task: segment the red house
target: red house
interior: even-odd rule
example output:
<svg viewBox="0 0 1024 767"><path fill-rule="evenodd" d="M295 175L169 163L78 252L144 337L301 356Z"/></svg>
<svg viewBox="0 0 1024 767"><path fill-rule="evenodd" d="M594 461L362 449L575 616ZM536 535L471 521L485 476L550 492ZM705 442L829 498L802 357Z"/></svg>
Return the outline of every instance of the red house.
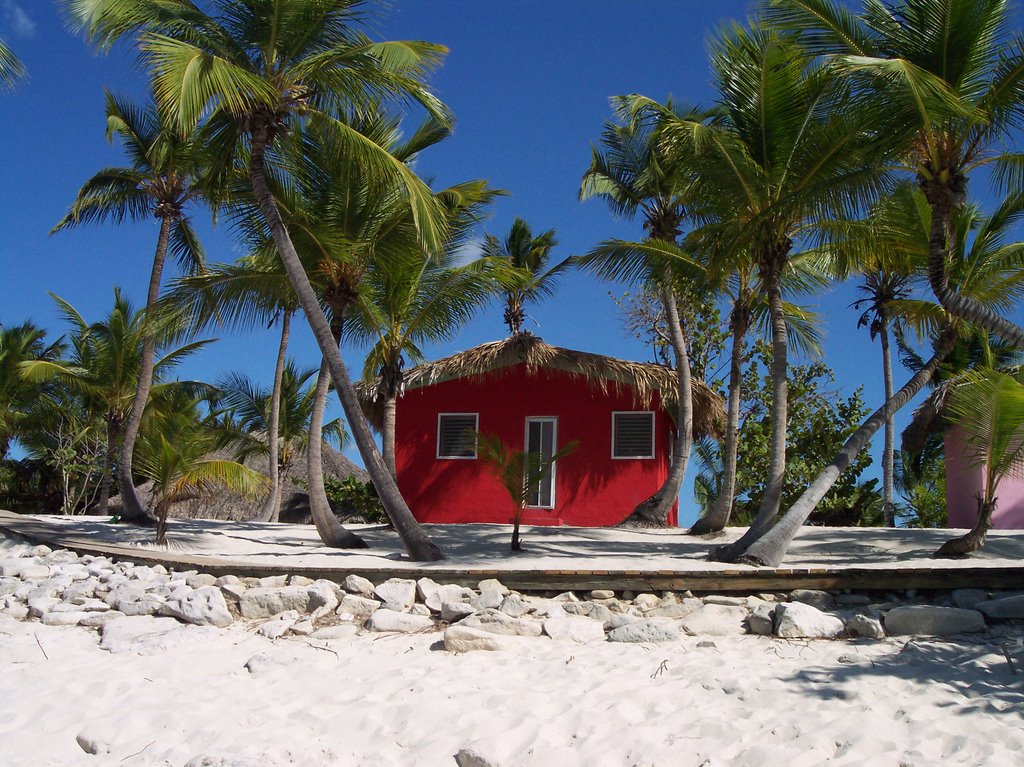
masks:
<svg viewBox="0 0 1024 767"><path fill-rule="evenodd" d="M523 335L491 343L406 371L404 392L396 406L396 462L398 485L418 521L433 523L482 522L511 523L513 503L478 452L474 432L499 436L507 447L551 454L572 440L579 441L575 450L557 463L536 488L522 517L523 524L596 526L613 525L625 519L637 504L658 490L667 476L674 437L675 374L664 366L638 363L552 347L533 335ZM703 384L694 384L694 423L698 435L709 430L722 400Z"/></svg>

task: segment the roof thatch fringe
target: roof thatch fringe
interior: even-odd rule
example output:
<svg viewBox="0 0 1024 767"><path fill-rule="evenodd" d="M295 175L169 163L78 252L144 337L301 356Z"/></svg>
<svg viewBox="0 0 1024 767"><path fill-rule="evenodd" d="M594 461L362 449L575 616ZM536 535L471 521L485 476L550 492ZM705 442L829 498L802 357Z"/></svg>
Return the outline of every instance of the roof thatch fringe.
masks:
<svg viewBox="0 0 1024 767"><path fill-rule="evenodd" d="M677 379L674 371L660 364L631 362L592 353L575 351L552 346L530 333L522 333L500 341L486 343L436 361L419 365L404 373L404 390L412 390L456 379L497 375L506 368L524 363L532 375L543 369L560 370L582 379L601 392L631 390L640 403L649 405L655 392L659 394L663 406L674 419L677 414ZM693 380L693 419L695 436L719 436L724 418L724 400L702 381ZM383 401L376 396L377 382L358 382L357 387L368 420L379 431L383 421Z"/></svg>

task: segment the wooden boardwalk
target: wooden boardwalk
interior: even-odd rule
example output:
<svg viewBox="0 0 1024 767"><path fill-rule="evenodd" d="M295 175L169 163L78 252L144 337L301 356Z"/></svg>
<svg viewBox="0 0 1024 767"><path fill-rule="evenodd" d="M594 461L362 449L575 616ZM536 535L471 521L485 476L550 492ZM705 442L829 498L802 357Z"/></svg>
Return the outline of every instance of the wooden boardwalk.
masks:
<svg viewBox="0 0 1024 767"><path fill-rule="evenodd" d="M672 560L673 568L664 567L666 556L658 556L650 569L639 566L625 568L601 566L601 557L588 554L565 555L556 567L550 567L550 557L539 566L516 567L516 559L481 559L419 564L401 560L396 553L372 557L363 552L332 552L311 557L293 553L261 556L239 554L224 556L106 540L96 529L139 530L96 522L80 525L66 519L19 515L0 510L0 532L17 535L34 542L111 559L151 565L161 564L176 571L195 570L213 575L266 576L289 574L339 581L354 573L378 583L389 578L431 578L439 582L474 586L484 578L498 578L507 587L522 591L550 591L606 589L639 591L688 590L698 593L750 593L786 591L797 588L868 591L939 590L970 588L1024 590L1024 559L1000 558L954 562L921 558L892 563L800 565L765 568L718 564L681 557ZM660 536L675 541L678 536Z"/></svg>

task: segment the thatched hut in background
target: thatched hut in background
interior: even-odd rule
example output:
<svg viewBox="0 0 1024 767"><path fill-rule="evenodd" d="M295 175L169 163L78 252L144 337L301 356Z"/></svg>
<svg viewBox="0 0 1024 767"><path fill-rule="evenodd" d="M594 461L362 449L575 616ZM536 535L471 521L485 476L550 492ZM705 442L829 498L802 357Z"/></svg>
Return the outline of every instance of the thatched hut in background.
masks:
<svg viewBox="0 0 1024 767"><path fill-rule="evenodd" d="M247 499L225 489L219 489L207 495L184 499L173 504L170 509L169 516L179 518L198 518L246 521L255 518L261 510L262 501ZM288 469L284 485L280 520L287 523L306 524L311 522L307 489L307 467L304 453L297 453ZM369 480L367 473L325 442L322 452L324 473L339 479L354 475L361 483ZM269 463L266 456L258 456L245 461L246 465L268 477ZM143 504L150 504L152 497L152 482L146 482L136 489ZM110 499L110 512L117 515L122 508L120 495ZM211 457L233 461L236 457L229 451L220 451Z"/></svg>

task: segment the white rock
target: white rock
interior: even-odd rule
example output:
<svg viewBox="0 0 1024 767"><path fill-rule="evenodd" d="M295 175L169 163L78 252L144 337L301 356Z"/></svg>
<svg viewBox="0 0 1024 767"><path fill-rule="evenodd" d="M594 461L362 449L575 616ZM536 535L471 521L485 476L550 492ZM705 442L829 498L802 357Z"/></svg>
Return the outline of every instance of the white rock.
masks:
<svg viewBox="0 0 1024 767"><path fill-rule="evenodd" d="M44 625L55 626L68 626L77 625L84 619L88 617L90 613L82 611L80 612L48 612L42 616L41 621Z"/></svg>
<svg viewBox="0 0 1024 767"><path fill-rule="evenodd" d="M427 606L423 604L416 603L411 606L409 610L409 614L429 617L432 615L432 611Z"/></svg>
<svg viewBox="0 0 1024 767"><path fill-rule="evenodd" d="M746 624L750 633L765 636L769 636L773 633L775 620L774 615L777 605L776 603L760 601L751 611L746 619Z"/></svg>
<svg viewBox="0 0 1024 767"><path fill-rule="evenodd" d="M615 592L611 590L599 589L601 590L594 590L590 592L590 599L600 600L615 599Z"/></svg>
<svg viewBox="0 0 1024 767"><path fill-rule="evenodd" d="M29 615L32 617L41 618L62 603L55 597L35 597L28 599L27 603L29 610Z"/></svg>
<svg viewBox="0 0 1024 767"><path fill-rule="evenodd" d="M888 635L946 635L964 633L976 633L984 630L986 626L983 614L977 610L923 605L896 607L884 616L884 625Z"/></svg>
<svg viewBox="0 0 1024 767"><path fill-rule="evenodd" d="M193 589L197 589L203 587L216 585L217 578L209 574L200 573L198 574L189 576L186 580L187 585Z"/></svg>
<svg viewBox="0 0 1024 767"><path fill-rule="evenodd" d="M18 603L13 603L2 610L3 614L16 620L26 620L29 616L29 608L25 605Z"/></svg>
<svg viewBox="0 0 1024 767"><path fill-rule="evenodd" d="M471 605L463 602L446 602L441 605L440 616L443 621L450 623L454 623L459 621L466 617L475 613L475 611Z"/></svg>
<svg viewBox="0 0 1024 767"><path fill-rule="evenodd" d="M705 604L714 604L728 606L746 606L746 599L727 595L708 595L701 600Z"/></svg>
<svg viewBox="0 0 1024 767"><path fill-rule="evenodd" d="M257 633L270 639L276 639L282 636L290 630L299 620L299 613L293 610L289 610L280 614L273 619L263 624L257 629Z"/></svg>
<svg viewBox="0 0 1024 767"><path fill-rule="evenodd" d="M169 615L192 624L201 626L208 625L224 628L233 622L233 618L228 609L221 590L217 587L210 585L190 591L176 599L170 600L160 607L159 613L163 615Z"/></svg>
<svg viewBox="0 0 1024 767"><path fill-rule="evenodd" d="M329 614L339 606L339 600L335 585L327 581L319 580L306 586L309 597L306 608L312 614L312 618L316 619Z"/></svg>
<svg viewBox="0 0 1024 767"><path fill-rule="evenodd" d="M976 604L975 608L990 618L1004 620L1024 620L1024 595L1016 595L983 601Z"/></svg>
<svg viewBox="0 0 1024 767"><path fill-rule="evenodd" d="M291 575L288 580L288 585L295 586L310 586L314 581L308 577L296 574L297 575Z"/></svg>
<svg viewBox="0 0 1024 767"><path fill-rule="evenodd" d="M220 586L231 585L243 585L241 580L238 576L232 575L225 575L217 578L214 585Z"/></svg>
<svg viewBox="0 0 1024 767"><path fill-rule="evenodd" d="M285 586L283 587L257 587L247 589L242 595L239 601L239 609L242 616L248 619L272 617L287 610L295 610L301 613L309 612L311 602L315 602L316 606L322 605L321 595L311 595L308 586Z"/></svg>
<svg viewBox="0 0 1024 767"><path fill-rule="evenodd" d="M417 599L426 605L432 596L436 596L442 585L429 578L425 577L421 577L416 582Z"/></svg>
<svg viewBox="0 0 1024 767"><path fill-rule="evenodd" d="M433 620L429 617L414 615L385 608L381 608L372 614L367 623L367 629L378 632L395 632L410 633L431 630L434 626Z"/></svg>
<svg viewBox="0 0 1024 767"><path fill-rule="evenodd" d="M374 586L372 582L361 576L352 574L346 577L342 584L343 587L347 592L363 596L372 596L374 593Z"/></svg>
<svg viewBox="0 0 1024 767"><path fill-rule="evenodd" d="M374 592L382 601L386 609L398 612L405 612L414 604L416 595L416 582L409 579L391 578L375 587Z"/></svg>
<svg viewBox="0 0 1024 767"><path fill-rule="evenodd" d="M495 610L484 610L467 617L460 621L459 625L468 628L474 628L497 634L524 636L539 636L543 633L541 623L525 618L513 618Z"/></svg>
<svg viewBox="0 0 1024 767"><path fill-rule="evenodd" d="M260 675L266 673L282 666L281 660L267 653L258 653L248 659L243 667L252 675Z"/></svg>
<svg viewBox="0 0 1024 767"><path fill-rule="evenodd" d="M461 653L476 651L488 651L517 650L521 648L523 640L510 636L497 634L456 624L448 627L444 633L444 641L445 649L450 652Z"/></svg>
<svg viewBox="0 0 1024 767"><path fill-rule="evenodd" d="M504 598L499 607L500 612L515 618L521 617L531 611L532 606L518 594L511 594Z"/></svg>
<svg viewBox="0 0 1024 767"><path fill-rule="evenodd" d="M748 613L745 607L711 604L707 604L685 617L680 624L681 628L688 634L718 636L736 635L745 633L745 621Z"/></svg>
<svg viewBox="0 0 1024 767"><path fill-rule="evenodd" d="M116 742L119 732L113 725L102 723L96 723L88 726L78 733L75 740L85 753L93 755L109 754Z"/></svg>
<svg viewBox="0 0 1024 767"><path fill-rule="evenodd" d="M490 591L498 591L503 597L509 594L510 590L506 587L497 579L486 579L478 582L477 590L481 592Z"/></svg>
<svg viewBox="0 0 1024 767"><path fill-rule="evenodd" d="M607 636L608 641L616 642L639 643L664 642L675 641L679 639L679 633L674 621L667 619L643 619L619 627L609 632Z"/></svg>
<svg viewBox="0 0 1024 767"><path fill-rule="evenodd" d="M457 767L503 767L500 763L491 760L483 756L475 749L463 748L458 751L455 756L455 762Z"/></svg>
<svg viewBox="0 0 1024 767"><path fill-rule="evenodd" d="M231 599L236 602L240 602L242 596L248 588L243 584L227 583L219 586L225 597Z"/></svg>
<svg viewBox="0 0 1024 767"><path fill-rule="evenodd" d="M656 608L660 605L661 601L656 595L648 593L643 593L635 597L633 601L635 605L639 607L643 610L648 610Z"/></svg>
<svg viewBox="0 0 1024 767"><path fill-rule="evenodd" d="M603 626L604 630L609 631L609 632L626 625L636 622L641 619L637 616L629 613L617 613L608 621Z"/></svg>
<svg viewBox="0 0 1024 767"><path fill-rule="evenodd" d="M381 607L381 603L375 600L348 594L342 598L336 611L337 615L350 615L363 621Z"/></svg>
<svg viewBox="0 0 1024 767"><path fill-rule="evenodd" d="M296 622L290 629L292 634L303 636L310 636L315 630L315 625L311 619L307 618Z"/></svg>
<svg viewBox="0 0 1024 767"><path fill-rule="evenodd" d="M878 619L862 614L856 614L848 621L847 626L854 635L874 639L881 639L885 637L885 632L880 621Z"/></svg>
<svg viewBox="0 0 1024 767"><path fill-rule="evenodd" d="M559 594L552 598L554 601L561 602L576 602L580 601L576 595L572 591L568 591Z"/></svg>
<svg viewBox="0 0 1024 767"><path fill-rule="evenodd" d="M475 592L471 589L453 584L446 584L441 586L427 597L425 604L432 612L440 612L443 604L447 602L451 603L458 602L463 602L467 603L476 596Z"/></svg>
<svg viewBox="0 0 1024 767"><path fill-rule="evenodd" d="M262 588L281 588L287 586L288 582L288 575L278 575L276 576L267 576L258 579L258 586Z"/></svg>
<svg viewBox="0 0 1024 767"><path fill-rule="evenodd" d="M546 635L555 640L582 643L605 640L605 634L602 624L587 617L575 616L569 616L562 618L550 618L544 621L543 630Z"/></svg>
<svg viewBox="0 0 1024 767"><path fill-rule="evenodd" d="M136 601L122 600L116 601L113 608L129 616L148 616L157 614L166 601L158 595L154 594L145 594Z"/></svg>
<svg viewBox="0 0 1024 767"><path fill-rule="evenodd" d="M802 602L793 602L777 605L775 612L775 634L781 638L832 639L843 633L845 626L840 618L825 613L808 603Z"/></svg>
<svg viewBox="0 0 1024 767"><path fill-rule="evenodd" d="M989 592L979 589L959 589L952 591L951 596L953 603L956 607L970 609L975 608L980 603L989 600Z"/></svg>
<svg viewBox="0 0 1024 767"><path fill-rule="evenodd" d="M30 555L37 557L43 557L48 555L53 552L52 548L44 544L40 544L33 547L30 551Z"/></svg>
<svg viewBox="0 0 1024 767"><path fill-rule="evenodd" d="M789 597L791 601L807 604L820 610L830 609L835 603L834 597L828 592L820 590L804 589L797 589L790 592Z"/></svg>
<svg viewBox="0 0 1024 767"><path fill-rule="evenodd" d="M501 592L495 589L489 589L484 591L478 596L471 600L471 605L477 610L498 608L503 602L505 597Z"/></svg>
<svg viewBox="0 0 1024 767"><path fill-rule="evenodd" d="M206 632L217 632L216 628L187 626L170 617L130 616L107 621L102 625L100 648L112 653L129 652L145 655L160 653L175 645L191 639L200 640L210 635Z"/></svg>
<svg viewBox="0 0 1024 767"><path fill-rule="evenodd" d="M119 618L125 617L124 614L113 610L109 610L106 612L96 612L86 613L84 617L80 620L78 625L85 627L100 627L109 621Z"/></svg>

